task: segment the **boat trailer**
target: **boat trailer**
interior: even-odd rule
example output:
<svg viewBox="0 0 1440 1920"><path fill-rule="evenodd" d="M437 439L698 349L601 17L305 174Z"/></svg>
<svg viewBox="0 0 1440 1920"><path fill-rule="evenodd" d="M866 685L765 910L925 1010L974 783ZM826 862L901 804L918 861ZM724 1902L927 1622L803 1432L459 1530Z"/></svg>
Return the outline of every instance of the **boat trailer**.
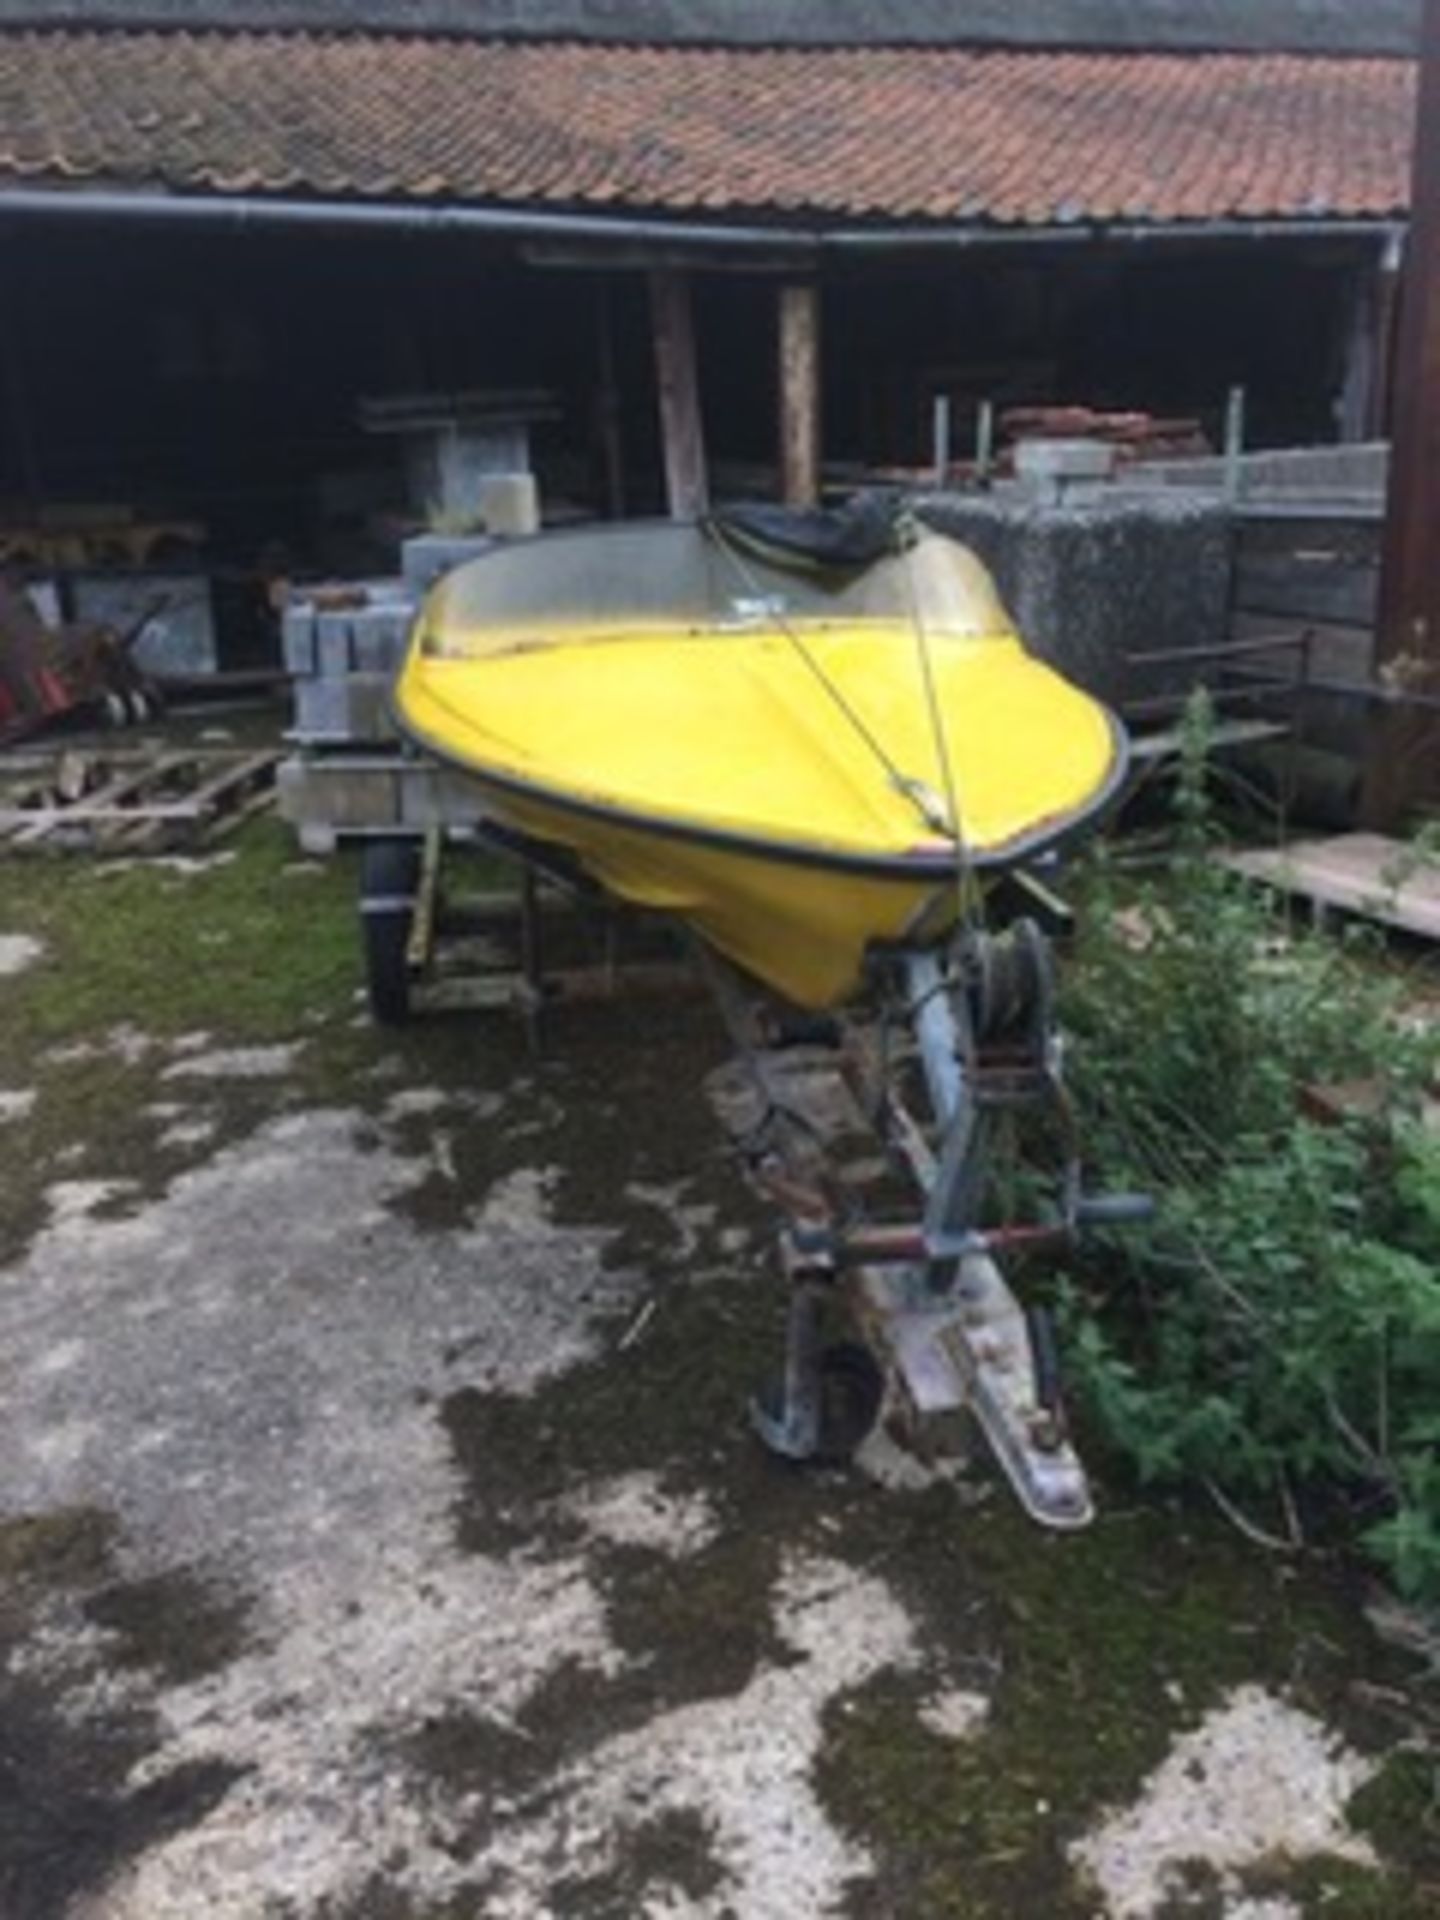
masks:
<svg viewBox="0 0 1440 1920"><path fill-rule="evenodd" d="M1023 1306L1002 1272L1002 1261L1067 1250L1086 1229L1121 1227L1148 1219L1153 1204L1142 1194L1086 1194L1055 1009L1053 942L1032 917L997 932L969 926L946 945L876 953L867 999L839 1016L805 1016L781 1005L696 939L692 952L723 1014L736 1054L710 1091L756 1185L784 1213L779 1256L790 1294L783 1369L751 1405L753 1425L766 1447L788 1460L834 1465L849 1459L882 1417L924 1452L925 1430L962 1408L972 1413L1026 1512L1047 1528L1081 1528L1094 1516L1087 1478L1070 1439L1053 1330L1047 1311ZM483 928L510 920L515 969L446 1004L515 1008L535 1041L547 998L594 997L628 987L674 992L679 970L670 960L558 973L543 957L542 921L556 894L542 895L536 875L594 908L594 884L508 832L478 836L483 847L519 862L520 887L505 900L487 895ZM411 987L433 966L441 920L442 837L432 832L423 841L383 840L366 849L360 904L373 1010L382 1021L408 1017ZM826 1338L841 1313L852 1322L849 1337ZM476 932L473 911L457 930Z"/></svg>
<svg viewBox="0 0 1440 1920"><path fill-rule="evenodd" d="M917 1440L924 1425L964 1407L973 1414L1026 1512L1045 1527L1078 1529L1094 1516L1086 1475L1069 1438L1053 1330L1045 1310L1024 1308L1001 1272L1005 1257L1064 1251L1086 1228L1119 1227L1148 1219L1153 1205L1145 1195L1084 1193L1075 1117L1065 1088L1050 938L1028 917L1000 933L967 929L946 949L904 950L878 957L872 1011L799 1027L753 999L738 976L706 957L752 1093L744 1144L753 1177L788 1215L779 1246L791 1293L783 1374L752 1408L755 1427L772 1452L798 1461L835 1461L853 1452L885 1408ZM995 1223L1007 1158L1024 1188L1038 1163L1014 1153L1021 1130L1049 1163L1048 1196L1031 1201L1028 1218ZM858 1125L881 1152L881 1176L863 1159L848 1179L827 1148ZM823 1330L835 1304L845 1305L864 1340L826 1343ZM820 1110L805 1094L829 1082Z"/></svg>

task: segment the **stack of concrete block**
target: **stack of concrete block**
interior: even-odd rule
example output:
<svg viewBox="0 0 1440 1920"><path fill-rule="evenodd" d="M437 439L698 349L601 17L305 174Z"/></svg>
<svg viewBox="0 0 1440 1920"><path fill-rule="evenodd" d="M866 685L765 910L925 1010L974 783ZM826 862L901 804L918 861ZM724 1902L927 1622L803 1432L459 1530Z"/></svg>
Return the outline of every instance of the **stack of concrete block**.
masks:
<svg viewBox="0 0 1440 1920"><path fill-rule="evenodd" d="M296 590L284 616L284 655L294 688L293 754L278 770L280 809L308 853L330 853L340 839L423 831L433 824L464 831L480 817L473 785L412 753L396 735L388 698L424 594L439 577L485 548L486 541L427 537L406 543L404 575L396 578Z"/></svg>
<svg viewBox="0 0 1440 1920"><path fill-rule="evenodd" d="M418 605L402 580L387 580L294 594L284 616L284 658L295 691L292 737L298 745L314 748L368 746L396 738L388 710L388 696Z"/></svg>
<svg viewBox="0 0 1440 1920"><path fill-rule="evenodd" d="M276 775L280 815L295 829L301 849L309 855L328 855L343 841L422 834L433 825L455 835L472 833L483 815L476 783L398 748L390 754L322 755L298 754L281 763Z"/></svg>

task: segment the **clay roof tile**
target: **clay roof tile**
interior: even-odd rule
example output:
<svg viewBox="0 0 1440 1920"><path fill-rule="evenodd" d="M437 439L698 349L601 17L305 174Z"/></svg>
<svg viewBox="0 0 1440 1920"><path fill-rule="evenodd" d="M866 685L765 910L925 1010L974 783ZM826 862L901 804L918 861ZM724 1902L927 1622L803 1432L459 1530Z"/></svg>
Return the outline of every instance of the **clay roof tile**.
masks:
<svg viewBox="0 0 1440 1920"><path fill-rule="evenodd" d="M703 49L257 33L0 31L0 180L87 177L189 190L608 206L691 213L1043 224L1138 219L1389 217L1406 202L1415 74L1410 61L1313 56L910 49Z"/></svg>

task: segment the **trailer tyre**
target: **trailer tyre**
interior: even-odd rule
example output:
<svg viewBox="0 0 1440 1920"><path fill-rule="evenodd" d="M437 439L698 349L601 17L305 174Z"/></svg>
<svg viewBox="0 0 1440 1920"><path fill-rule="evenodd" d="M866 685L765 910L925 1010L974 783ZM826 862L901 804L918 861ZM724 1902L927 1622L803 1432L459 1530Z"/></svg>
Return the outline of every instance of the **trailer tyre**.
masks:
<svg viewBox="0 0 1440 1920"><path fill-rule="evenodd" d="M410 1014L411 983L408 950L421 869L421 854L415 842L402 839L384 839L368 843L362 855L360 897L361 929L369 1004L375 1022L388 1027L405 1024Z"/></svg>

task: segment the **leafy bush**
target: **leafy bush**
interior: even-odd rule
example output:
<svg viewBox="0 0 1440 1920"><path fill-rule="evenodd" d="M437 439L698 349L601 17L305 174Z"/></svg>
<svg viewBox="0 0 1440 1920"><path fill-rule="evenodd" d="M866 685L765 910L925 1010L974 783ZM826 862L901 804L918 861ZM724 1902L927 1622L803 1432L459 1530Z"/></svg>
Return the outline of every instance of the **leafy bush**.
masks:
<svg viewBox="0 0 1440 1920"><path fill-rule="evenodd" d="M1083 935L1067 987L1070 1069L1089 1157L1110 1186L1147 1186L1160 1200L1156 1223L1142 1235L1114 1239L1075 1266L1062 1301L1083 1388L1099 1421L1149 1482L1201 1478L1234 1516L1264 1514L1266 1531L1298 1540L1306 1512L1337 1507L1407 1596L1440 1602L1440 1146L1420 1111L1438 1050L1422 1023L1404 1018L1400 983L1356 934L1343 941L1284 925L1270 904L1215 862L1205 756L1208 716L1201 706L1189 717L1175 851L1149 881L1126 886L1103 853L1090 877Z"/></svg>

